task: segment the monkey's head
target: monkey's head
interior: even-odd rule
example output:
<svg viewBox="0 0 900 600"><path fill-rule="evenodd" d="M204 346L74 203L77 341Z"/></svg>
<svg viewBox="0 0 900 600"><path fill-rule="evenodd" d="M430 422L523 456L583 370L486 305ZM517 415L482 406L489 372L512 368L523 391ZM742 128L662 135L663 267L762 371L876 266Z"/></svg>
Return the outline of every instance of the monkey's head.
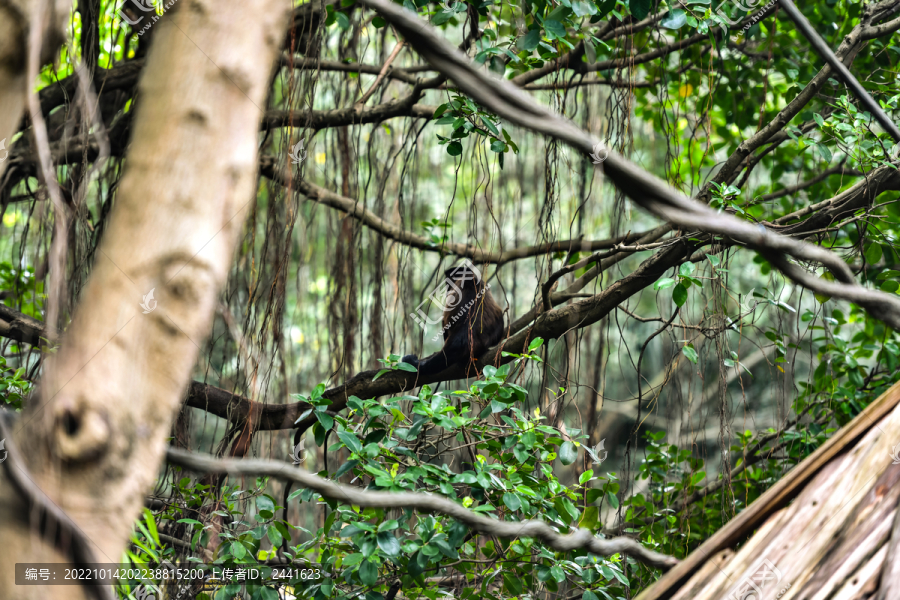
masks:
<svg viewBox="0 0 900 600"><path fill-rule="evenodd" d="M452 288L449 282L453 282L458 288L462 290L467 288L480 290L483 286L483 281L480 270L473 264L467 260L461 264L445 270L445 278L448 288Z"/></svg>

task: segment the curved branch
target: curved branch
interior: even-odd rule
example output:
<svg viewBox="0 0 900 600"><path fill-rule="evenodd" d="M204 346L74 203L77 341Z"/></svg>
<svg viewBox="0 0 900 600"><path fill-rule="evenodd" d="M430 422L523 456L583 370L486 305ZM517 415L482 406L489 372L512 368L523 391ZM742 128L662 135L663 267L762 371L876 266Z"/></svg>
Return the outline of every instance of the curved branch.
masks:
<svg viewBox="0 0 900 600"><path fill-rule="evenodd" d="M15 340L22 343L26 343L35 346L40 346L40 340L41 336L45 335L43 323L33 318L12 309L0 303L0 336Z"/></svg>
<svg viewBox="0 0 900 600"><path fill-rule="evenodd" d="M755 134L745 141L730 155L712 181L717 183L721 183L731 178L737 168L743 163L747 156L767 142L787 125L817 94L833 73L832 68L826 63L797 96L793 99L767 124ZM861 22L844 38L835 54L843 64L849 65L863 46L862 32L865 25Z"/></svg>
<svg viewBox="0 0 900 600"><path fill-rule="evenodd" d="M634 539L623 537L604 539L596 537L587 529L580 528L566 535L560 533L553 527L541 520L513 521L502 521L478 514L443 496L414 492L394 492L372 491L334 482L297 468L286 462L259 459L245 460L218 459L171 448L167 452L168 463L196 472L242 476L268 476L296 483L325 497L362 507L412 509L427 513L437 513L449 516L477 532L502 538L532 538L559 552L582 550L601 556L622 553L652 567L668 570L680 563L676 558L650 550Z"/></svg>
<svg viewBox="0 0 900 600"><path fill-rule="evenodd" d="M113 91L132 88L136 84L145 64L145 59L141 58L121 63L110 69L98 68L94 74L93 84L99 93L107 93ZM55 108L65 103L75 95L79 84L77 74L73 74L42 89L38 95L42 113L46 116Z"/></svg>
<svg viewBox="0 0 900 600"><path fill-rule="evenodd" d="M574 327L584 327L598 321L626 299L653 283L668 269L678 264L692 253L693 245L681 242L666 248L647 259L626 277L615 282L600 293L574 302L566 306L543 313L531 327L523 331L518 331L489 350L480 360L485 364L498 365L512 361L513 357L503 355L504 351L520 353L526 350L530 341L537 336L552 340ZM220 417L233 420L245 419L252 414L254 427L261 429L279 429L296 428L303 432L317 421L313 414L298 422L294 421L312 407L305 403L286 405L265 405L199 382L190 385L187 405L205 410ZM351 395L364 399L406 392L424 384L465 379L472 376L461 367L453 366L440 373L426 376L399 370L391 371L373 381L379 370L362 371L342 385L324 391L323 396L331 401L330 409L336 412L344 410Z"/></svg>
<svg viewBox="0 0 900 600"><path fill-rule="evenodd" d="M816 52L831 68L853 93L861 104L872 114L875 119L891 136L895 142L900 142L900 130L862 86L849 70L833 52L791 0L780 0L780 4L794 22L798 30L805 36ZM862 39L869 39L865 37L870 34L870 27L864 27L862 33ZM879 29L875 27L877 36ZM885 32L893 30L889 28Z"/></svg>
<svg viewBox="0 0 900 600"><path fill-rule="evenodd" d="M391 101L368 108L358 106L329 110L273 110L267 111L261 122L261 130L285 127L308 127L316 130L335 127L375 123L398 117L407 117L432 119L437 107L417 104L422 93L415 92L401 99Z"/></svg>
<svg viewBox="0 0 900 600"><path fill-rule="evenodd" d="M534 337L555 338L573 327L585 327L599 320L626 299L655 282L668 269L676 266L691 255L694 248L683 241L673 240L672 244L647 259L630 274L599 293L580 299L575 295L604 270L627 257L629 253L621 252L601 260L565 290L551 294L551 304L555 306L571 300L578 300L560 309L544 312L527 331L522 332L540 314L537 306L511 324L504 340L483 357L484 363L499 364L507 362L512 358L500 356L503 350L518 352L523 350ZM305 403L283 404L268 404L257 402L216 387L195 381L189 387L185 403L235 423L252 422L255 430L298 429L305 431L315 422L315 417L308 417L296 424L297 418L312 407ZM467 378L468 374L455 367L436 375L425 377L403 371L392 371L373 381L378 370L362 371L340 386L326 390L323 395L332 401L331 409L336 412L344 409L350 396L357 396L363 399L404 392L424 384ZM897 184L900 177L887 166L870 174L868 182L863 182L829 200L813 206L824 213L788 227L794 235L815 229L824 220L831 222L868 204L891 183ZM18 323L19 337L8 335L22 342L27 335L37 340L43 332L43 324L0 305L0 318ZM659 239L672 230L672 225L662 225L641 236L638 244L646 244ZM817 291L831 295L833 290L822 286L839 286L810 275L808 285ZM803 271L789 263L785 269ZM539 247L516 249L522 253Z"/></svg>
<svg viewBox="0 0 900 600"><path fill-rule="evenodd" d="M817 175L810 179L791 186L787 186L774 192L759 197L756 203L761 203L766 202L794 194L823 181L832 175L844 175L854 177L864 176L863 172L854 169L846 168L841 164L823 171Z"/></svg>
<svg viewBox="0 0 900 600"><path fill-rule="evenodd" d="M722 235L768 254L788 254L797 259L820 263L828 268L840 283L824 286L825 281L818 278L802 277L795 280L813 290L856 302L869 313L896 329L900 329L900 299L895 295L867 289L859 285L847 265L838 255L818 246L780 235L726 213L720 213L705 204L689 199L657 177L647 172L614 151L609 151L608 158L599 166L622 192L651 213L686 229L695 229L715 235ZM452 46L431 27L386 0L361 0L368 6L377 10L390 21L420 55L444 75L454 80L462 91L490 111L511 122L565 143L588 156L601 141L543 106L509 82L489 75L474 66L471 60ZM847 61L861 48L858 27L844 41L842 49ZM779 120L777 119L757 135L757 142L762 143L771 135ZM802 92L789 106L795 111L803 96ZM790 277L798 277L797 270L788 268L784 273ZM737 165L743 157L736 151L728 161L738 157ZM786 109L779 116L785 120L791 112ZM822 282L818 288L812 278ZM815 80L826 71L827 67L816 76Z"/></svg>
<svg viewBox="0 0 900 600"><path fill-rule="evenodd" d="M288 55L282 55L281 66L285 68L326 71L369 74L378 75L382 67L353 62L349 63L333 60L299 57L292 57ZM413 71L398 67L392 67L386 72L385 77L401 81L413 85L417 82L417 77Z"/></svg>

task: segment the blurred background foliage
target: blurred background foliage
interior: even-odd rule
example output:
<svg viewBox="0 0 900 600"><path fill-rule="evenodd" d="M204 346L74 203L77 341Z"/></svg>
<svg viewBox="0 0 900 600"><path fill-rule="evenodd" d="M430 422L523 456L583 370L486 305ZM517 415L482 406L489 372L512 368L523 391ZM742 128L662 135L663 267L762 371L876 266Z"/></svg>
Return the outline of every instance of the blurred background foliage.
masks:
<svg viewBox="0 0 900 600"><path fill-rule="evenodd" d="M733 245L715 244L623 302L604 319L538 345L512 367L472 382L449 382L400 397L352 400L350 414L324 415L304 439L302 468L379 489L428 489L489 512L585 526L602 535L628 534L663 552L683 557L896 381L900 352L896 334L852 305L817 296L788 282L761 257ZM589 158L500 120L440 80L378 15L347 1L298 3L266 106L260 107L262 175L215 324L193 378L269 405L307 401L389 356L438 351L438 325L422 330L411 315L440 283L443 270L459 260L444 245L458 243L495 253L562 240L577 240L571 248L482 266L509 324L541 301L540 285L550 274L591 254L581 242L611 239L661 225L616 191ZM683 192L770 228L814 215L819 205L896 163L896 148L837 80L830 78L785 126L776 118L810 83L823 64L783 14L758 4L603 0L443 3L403 1L474 58ZM137 526L130 561L185 557L271 562L296 556L327 565L335 579L293 588L296 595L381 599L398 596L629 598L660 574L627 558L554 553L532 540L483 540L443 517L355 509L297 489L284 508L281 482L192 480L171 468L161 475L149 513L156 529ZM148 98L137 85L142 63L153 56L153 31L169 17L161 6L81 0L72 9L68 42L37 83L71 223L62 328L79 300L128 160L130 118ZM5 306L41 320L53 214L37 179L28 118L6 144L8 168L0 182L0 298ZM801 236L841 253L862 282L892 293L899 288L897 190L890 185L864 206ZM850 67L890 115L898 112L897 41L886 35L869 41ZM43 349L0 337L0 390L6 403L19 408L40 377ZM201 452L230 453L227 421L187 407L173 430L174 443ZM834 49L860 22L862 2L829 0L801 8ZM320 186L425 241L414 248L301 191L302 181ZM586 297L608 288L665 245L693 234L675 231L649 249L622 249L621 260L580 291ZM725 183L709 183L719 168L754 133L771 125L778 136ZM248 454L291 460L291 430L255 432ZM93 118L75 84L77 63L85 65L101 109ZM556 69L565 55L586 66L621 59L602 69ZM766 16L741 33L740 25L762 8ZM561 278L559 290L585 273L583 268ZM259 588L248 592L256 599L283 592Z"/></svg>

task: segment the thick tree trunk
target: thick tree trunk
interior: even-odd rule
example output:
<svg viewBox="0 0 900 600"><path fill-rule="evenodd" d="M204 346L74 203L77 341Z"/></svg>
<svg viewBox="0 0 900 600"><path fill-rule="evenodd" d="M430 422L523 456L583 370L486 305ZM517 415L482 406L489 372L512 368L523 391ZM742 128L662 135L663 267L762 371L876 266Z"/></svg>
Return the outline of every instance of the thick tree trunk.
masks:
<svg viewBox="0 0 900 600"><path fill-rule="evenodd" d="M289 4L272 0L217 3L207 0L180 0L176 11L154 23L154 42L142 80L131 149L111 220L90 279L60 351L45 371L40 394L27 406L14 428L13 438L23 452L29 477L72 517L93 544L98 560L118 563L146 494L158 473L169 433L197 356L210 327L217 296L226 279L239 230L255 192L259 123ZM64 558L33 533L29 509L5 481L0 486L0 546L15 550L17 562L65 562ZM0 598L84 598L81 586L15 587L12 567L0 569Z"/></svg>

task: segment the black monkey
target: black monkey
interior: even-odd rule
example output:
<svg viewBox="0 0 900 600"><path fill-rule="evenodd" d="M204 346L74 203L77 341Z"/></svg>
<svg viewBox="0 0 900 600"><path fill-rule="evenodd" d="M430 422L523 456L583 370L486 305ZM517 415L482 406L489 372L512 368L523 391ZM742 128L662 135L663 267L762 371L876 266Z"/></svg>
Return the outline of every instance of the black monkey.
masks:
<svg viewBox="0 0 900 600"><path fill-rule="evenodd" d="M459 266L445 270L446 295L444 299L443 328L444 346L440 351L420 361L415 354L402 357L402 362L416 366L421 375L434 375L455 364L467 365L481 357L487 349L495 345L502 339L504 327L503 312L492 296L478 269L468 261ZM482 366L476 365L479 372Z"/></svg>

